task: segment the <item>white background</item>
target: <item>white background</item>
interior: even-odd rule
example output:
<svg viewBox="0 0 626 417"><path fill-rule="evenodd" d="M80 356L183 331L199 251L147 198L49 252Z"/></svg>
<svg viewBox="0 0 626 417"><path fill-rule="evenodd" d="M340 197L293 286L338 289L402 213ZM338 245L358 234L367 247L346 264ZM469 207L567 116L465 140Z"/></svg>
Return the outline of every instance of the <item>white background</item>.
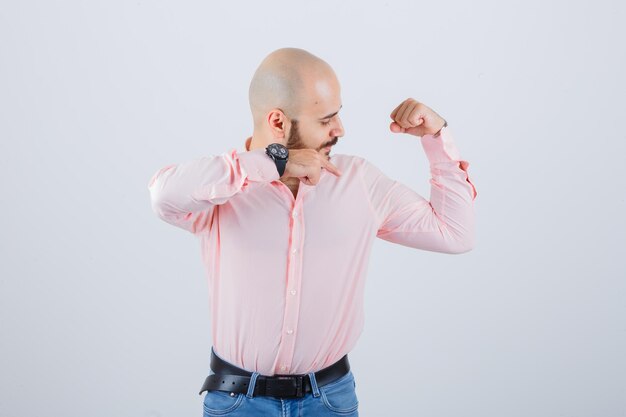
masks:
<svg viewBox="0 0 626 417"><path fill-rule="evenodd" d="M0 10L0 410L1 416L124 417L200 416L203 409L198 391L208 371L210 342L208 293L196 238L159 220L151 210L147 185L152 174L162 166L237 147L253 132L246 91L255 68L270 51L286 46L305 48L334 67L342 86L342 116L346 132L333 152L364 156L389 175L429 197L429 168L418 138L389 132L389 113L408 96L423 102L447 119L476 188L477 247L462 256L426 252L376 240L367 281L365 330L350 356L362 416L601 417L626 416L626 212L624 106L626 63L626 5L617 1L430 1L388 1L383 2L331 1L300 2L118 1L3 1Z"/></svg>

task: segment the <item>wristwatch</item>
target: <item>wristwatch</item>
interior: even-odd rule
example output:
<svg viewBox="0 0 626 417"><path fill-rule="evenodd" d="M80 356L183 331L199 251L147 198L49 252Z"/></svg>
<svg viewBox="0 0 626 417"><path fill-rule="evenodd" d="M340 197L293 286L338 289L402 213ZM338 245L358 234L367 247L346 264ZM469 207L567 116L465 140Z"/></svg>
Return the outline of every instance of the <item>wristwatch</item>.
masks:
<svg viewBox="0 0 626 417"><path fill-rule="evenodd" d="M287 148L283 145L279 143L272 143L266 147L266 153L275 163L280 177L282 177L284 173L286 166L288 158L289 153Z"/></svg>

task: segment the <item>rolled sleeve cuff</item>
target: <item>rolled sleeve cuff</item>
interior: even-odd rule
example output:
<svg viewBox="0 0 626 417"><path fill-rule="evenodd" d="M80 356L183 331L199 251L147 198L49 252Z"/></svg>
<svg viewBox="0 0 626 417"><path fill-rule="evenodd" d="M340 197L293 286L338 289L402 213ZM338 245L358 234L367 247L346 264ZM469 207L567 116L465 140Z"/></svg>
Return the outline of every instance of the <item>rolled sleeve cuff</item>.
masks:
<svg viewBox="0 0 626 417"><path fill-rule="evenodd" d="M441 131L439 136L435 138L433 134L425 135L421 137L421 142L428 159L431 164L439 162L460 161L461 159L460 153L453 140L453 137L449 127L444 127Z"/></svg>
<svg viewBox="0 0 626 417"><path fill-rule="evenodd" d="M269 182L280 179L280 177L274 161L266 154L265 149L254 149L256 150L242 152L235 150L230 151L238 158L244 176L251 182Z"/></svg>

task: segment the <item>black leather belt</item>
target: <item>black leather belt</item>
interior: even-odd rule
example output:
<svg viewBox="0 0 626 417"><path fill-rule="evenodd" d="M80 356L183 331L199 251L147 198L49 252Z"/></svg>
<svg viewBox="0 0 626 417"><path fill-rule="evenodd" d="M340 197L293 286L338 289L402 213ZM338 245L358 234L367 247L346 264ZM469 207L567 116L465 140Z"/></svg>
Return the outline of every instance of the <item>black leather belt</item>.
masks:
<svg viewBox="0 0 626 417"><path fill-rule="evenodd" d="M210 367L215 374L207 376L199 394L209 390L217 390L235 393L247 393L252 373L236 366L218 357L212 349ZM258 375L252 396L270 396L282 398L291 398L302 397L313 390L308 374L276 374L272 376ZM333 364L314 373L318 387L328 384L347 374L350 369L347 354Z"/></svg>

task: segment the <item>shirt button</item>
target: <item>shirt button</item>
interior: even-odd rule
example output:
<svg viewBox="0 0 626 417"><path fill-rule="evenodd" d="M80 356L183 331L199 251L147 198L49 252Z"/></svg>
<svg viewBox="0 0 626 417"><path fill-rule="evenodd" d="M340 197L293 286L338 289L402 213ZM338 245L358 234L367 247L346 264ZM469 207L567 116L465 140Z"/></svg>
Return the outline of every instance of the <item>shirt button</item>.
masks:
<svg viewBox="0 0 626 417"><path fill-rule="evenodd" d="M288 331L287 329L287 334L292 334L293 332L292 328L291 330L290 328Z"/></svg>
<svg viewBox="0 0 626 417"><path fill-rule="evenodd" d="M293 212L292 216L294 217L294 218L298 216L298 213L297 212Z"/></svg>
<svg viewBox="0 0 626 417"><path fill-rule="evenodd" d="M283 370L283 371L287 369L287 366L283 365L281 366L281 370Z"/></svg>
<svg viewBox="0 0 626 417"><path fill-rule="evenodd" d="M293 248L295 249L292 249L292 253L296 253L297 252L297 248Z"/></svg>
<svg viewBox="0 0 626 417"><path fill-rule="evenodd" d="M297 294L296 293L296 290L292 290L289 292L293 295Z"/></svg>

